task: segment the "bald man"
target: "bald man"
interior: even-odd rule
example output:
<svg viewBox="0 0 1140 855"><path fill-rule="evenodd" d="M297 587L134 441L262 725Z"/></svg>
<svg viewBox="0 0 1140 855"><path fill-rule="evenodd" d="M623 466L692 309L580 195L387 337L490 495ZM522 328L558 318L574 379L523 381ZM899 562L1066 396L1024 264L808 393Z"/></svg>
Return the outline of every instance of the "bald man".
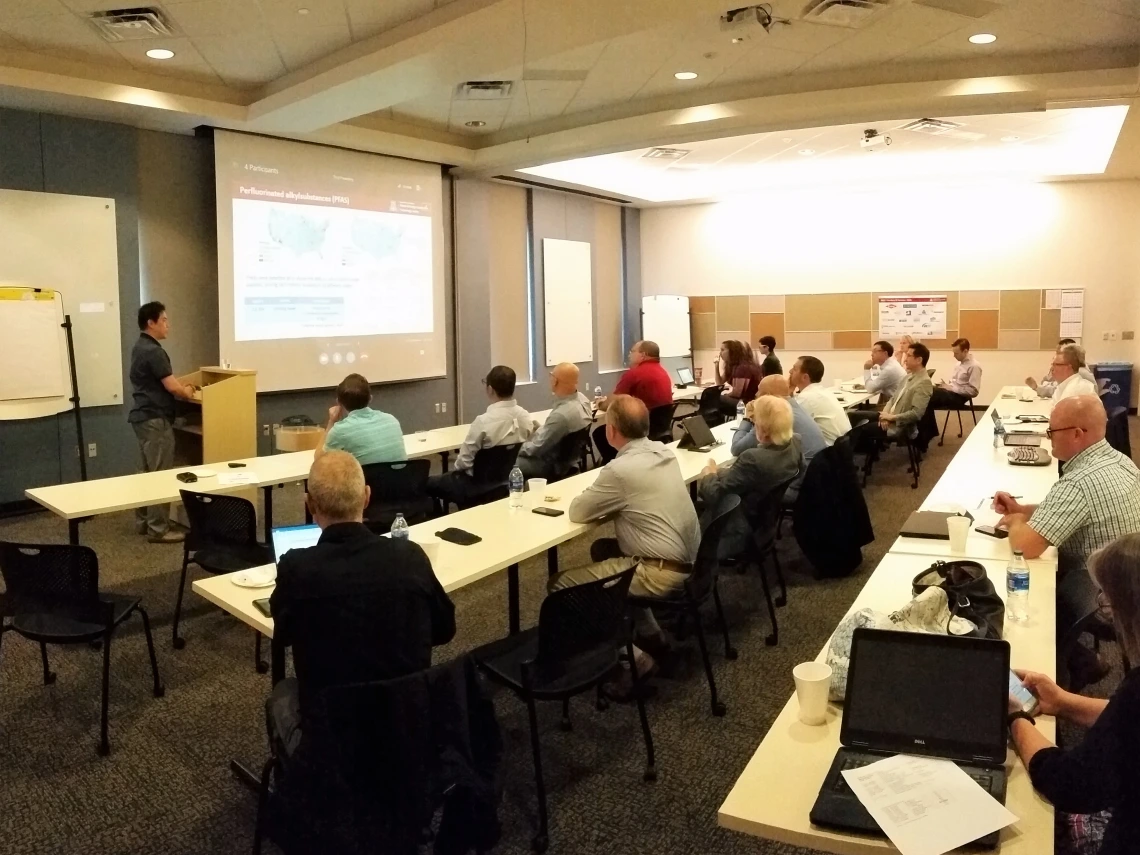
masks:
<svg viewBox="0 0 1140 855"><path fill-rule="evenodd" d="M555 400L552 410L544 423L538 430L520 449L517 462L525 477L553 478L565 476L568 466L558 458L559 445L565 437L588 427L592 423L591 405L587 398L578 391L579 370L575 364L563 362L557 365L550 373L551 390Z"/></svg>
<svg viewBox="0 0 1140 855"><path fill-rule="evenodd" d="M800 475L785 495L794 501L807 468L814 456L827 445L820 427L806 410L792 397L788 380L782 375L769 375L764 377L759 386L757 398L769 395L786 399L791 406L793 418L793 432L798 439L803 455L803 464ZM745 417L736 431L731 442L731 451L734 456L740 456L744 451L757 447L758 441L754 428L752 404L746 406Z"/></svg>
<svg viewBox="0 0 1140 855"><path fill-rule="evenodd" d="M1140 531L1140 472L1130 459L1112 448L1105 440L1107 417L1101 401L1094 395L1083 395L1059 400L1050 415L1050 436L1053 455L1063 463L1063 474L1039 505L1021 504L1004 491L996 493L993 507L1004 516L1000 524L1008 530L1011 548L1021 550L1027 559L1039 557L1050 545L1059 548L1059 574L1085 569L1090 553L1123 535Z"/></svg>

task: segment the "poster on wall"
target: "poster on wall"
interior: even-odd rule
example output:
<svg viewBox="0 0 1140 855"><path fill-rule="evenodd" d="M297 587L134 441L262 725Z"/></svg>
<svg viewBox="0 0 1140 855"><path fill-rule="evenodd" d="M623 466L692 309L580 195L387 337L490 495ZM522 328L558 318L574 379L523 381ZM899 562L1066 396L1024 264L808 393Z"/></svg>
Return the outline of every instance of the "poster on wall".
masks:
<svg viewBox="0 0 1140 855"><path fill-rule="evenodd" d="M906 334L918 339L936 339L945 338L947 330L947 296L902 296L892 295L878 297L878 328L880 336L887 339L896 339Z"/></svg>

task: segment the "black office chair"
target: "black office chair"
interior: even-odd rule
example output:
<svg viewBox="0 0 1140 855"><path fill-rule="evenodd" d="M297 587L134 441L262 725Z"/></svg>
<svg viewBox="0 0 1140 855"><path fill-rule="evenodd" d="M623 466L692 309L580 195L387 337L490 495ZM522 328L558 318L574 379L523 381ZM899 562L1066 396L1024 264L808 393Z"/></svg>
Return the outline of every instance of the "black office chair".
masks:
<svg viewBox="0 0 1140 855"><path fill-rule="evenodd" d="M677 406L676 402L655 407L649 410L649 439L667 443L672 442L673 416Z"/></svg>
<svg viewBox="0 0 1140 855"><path fill-rule="evenodd" d="M85 644L101 642L103 657L99 755L109 755L108 721L111 645L115 630L136 612L141 616L151 665L154 697L164 696L164 687L160 679L148 615L138 597L99 592L98 556L87 546L54 544L48 545L0 542L0 573L6 586L0 618L6 615L10 622L0 626L0 641L8 630L40 645L44 685L55 683L56 675L50 669L46 644Z"/></svg>
<svg viewBox="0 0 1140 855"><path fill-rule="evenodd" d="M679 414L674 414L672 421L677 422L695 415L701 415L710 427L718 426L728 421L720 408L720 401L722 393L722 386L709 386L702 391L695 410L687 410ZM681 401L678 405L689 402Z"/></svg>
<svg viewBox="0 0 1140 855"><path fill-rule="evenodd" d="M976 412L973 403L973 398L971 397L964 402L959 404L953 408L947 409L938 444L942 446L949 419L951 412L955 412L957 416L959 427L958 437L962 439L964 430L961 415L963 407L969 407L969 411L973 419L975 428L977 424Z"/></svg>
<svg viewBox="0 0 1140 855"><path fill-rule="evenodd" d="M1128 420L1128 412L1126 407L1120 406L1112 409L1108 415L1106 438L1111 447L1128 457L1131 458L1131 449Z"/></svg>
<svg viewBox="0 0 1140 855"><path fill-rule="evenodd" d="M479 450L474 457L472 469L473 484L465 497L457 505L461 510L507 497L509 491L508 482L509 474L515 466L521 443L488 447Z"/></svg>
<svg viewBox="0 0 1140 855"><path fill-rule="evenodd" d="M691 573L685 581L682 596L670 599L632 596L628 598L631 605L659 610L678 612L691 619L694 625L709 687L711 708L714 716L724 716L728 708L719 699L700 613L701 607L712 597L724 640L725 658L735 660L738 654L731 644L717 585L718 553L723 532L733 513L740 504L740 496L729 494L720 502L702 535L698 554Z"/></svg>
<svg viewBox="0 0 1140 855"><path fill-rule="evenodd" d="M531 846L540 853L548 847L548 816L535 702L544 700L563 701L563 730L570 730L569 699L600 686L619 666L619 650L624 648L634 682L634 691L647 754L647 765L642 779L648 783L656 780L654 748L634 657L631 626L626 597L635 569L631 568L617 575L552 592L542 603L537 627L476 649L471 654L479 667L491 680L509 689L527 705L539 811L539 827Z"/></svg>
<svg viewBox="0 0 1140 855"><path fill-rule="evenodd" d="M589 443L589 425L578 431L568 434L560 440L554 452L551 466L551 470L548 480L552 483L584 470L586 466L585 456L586 448Z"/></svg>
<svg viewBox="0 0 1140 855"><path fill-rule="evenodd" d="M771 622L771 632L765 639L766 646L778 645L778 624L774 604L782 607L786 605L787 595L786 585L776 549L777 534L784 494L794 478L790 478L758 495L745 497L744 506L753 541L752 549L740 559L756 565L760 577ZM772 561L781 590L780 595L773 600L765 562L769 557Z"/></svg>
<svg viewBox="0 0 1140 855"><path fill-rule="evenodd" d="M399 462L386 462L369 464L362 467L366 484L371 490L371 498L364 515L364 522L373 531L380 534L388 532L397 514L403 514L409 525L422 522L432 517L435 505L426 491L431 465L428 459L416 459Z"/></svg>
<svg viewBox="0 0 1140 855"><path fill-rule="evenodd" d="M1081 570L1072 570L1058 580L1056 597L1057 677L1057 683L1068 690L1079 691L1083 686L1073 686L1069 667L1070 657L1083 636L1090 635L1098 646L1099 641L1113 637L1111 625L1105 623L1098 615L1099 610L1098 591L1088 573Z"/></svg>
<svg viewBox="0 0 1140 855"><path fill-rule="evenodd" d="M252 502L237 496L199 493L180 489L180 496L187 513L190 526L184 545L184 554L172 626L172 643L175 650L185 648L185 639L179 635L180 616L189 565L195 564L207 572L215 575L235 572L274 563L272 549L258 541L256 511ZM255 667L258 673L267 673L270 665L261 656L262 636L258 631L255 637Z"/></svg>

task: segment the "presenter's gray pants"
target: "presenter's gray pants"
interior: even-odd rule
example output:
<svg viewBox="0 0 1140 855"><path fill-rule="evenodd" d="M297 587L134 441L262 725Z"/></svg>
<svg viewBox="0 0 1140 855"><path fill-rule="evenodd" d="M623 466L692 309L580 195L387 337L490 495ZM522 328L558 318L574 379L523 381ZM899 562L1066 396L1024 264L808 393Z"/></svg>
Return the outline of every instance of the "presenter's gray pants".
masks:
<svg viewBox="0 0 1140 855"><path fill-rule="evenodd" d="M151 472L173 468L175 443L172 425L169 421L159 418L132 424L139 444L142 472ZM168 531L169 525L169 503L136 509L136 525L141 531L145 525L145 533L152 536L160 536Z"/></svg>

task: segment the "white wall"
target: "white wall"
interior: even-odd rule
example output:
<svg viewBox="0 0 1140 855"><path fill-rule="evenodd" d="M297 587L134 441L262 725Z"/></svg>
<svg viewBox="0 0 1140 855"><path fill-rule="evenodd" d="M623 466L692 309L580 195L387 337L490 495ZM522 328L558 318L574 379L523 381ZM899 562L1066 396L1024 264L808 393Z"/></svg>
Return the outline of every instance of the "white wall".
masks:
<svg viewBox="0 0 1140 855"><path fill-rule="evenodd" d="M1121 332L1140 328L1140 181L992 185L969 187L904 187L862 192L815 191L756 197L723 203L644 209L640 218L643 294L726 295L932 290L964 290L1085 288L1084 342L1090 361L1129 360L1140 363L1140 342L1120 340ZM1050 360L1047 351L977 351L985 370L982 402L1004 384L1022 383L1027 373L1044 374ZM819 354L828 367L828 379L854 376L867 356L863 352L829 351ZM931 364L943 378L952 368L949 352L933 355ZM698 360L710 371L712 354L698 353ZM1116 331L1116 341L1101 340L1107 331Z"/></svg>

